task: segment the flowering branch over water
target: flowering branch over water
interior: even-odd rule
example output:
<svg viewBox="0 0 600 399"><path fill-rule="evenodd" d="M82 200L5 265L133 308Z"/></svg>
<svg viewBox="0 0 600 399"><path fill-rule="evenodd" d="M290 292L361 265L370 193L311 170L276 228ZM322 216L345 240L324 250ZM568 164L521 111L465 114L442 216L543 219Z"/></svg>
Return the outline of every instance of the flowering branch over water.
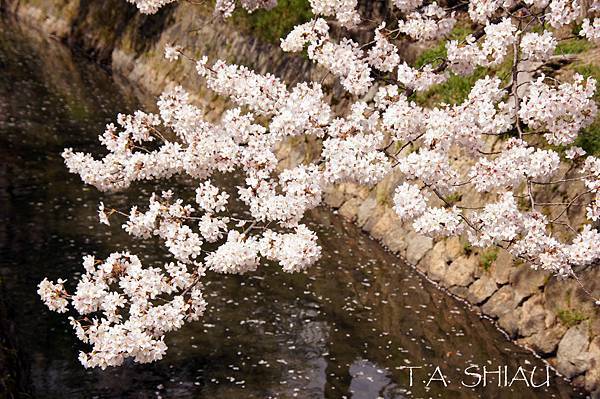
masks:
<svg viewBox="0 0 600 399"><path fill-rule="evenodd" d="M167 46L164 56L171 61L193 62L211 90L230 99L237 106L224 112L219 123L209 123L181 86L173 88L160 95L157 115L138 111L131 115L119 115L116 125L110 123L99 139L109 153L100 159L67 148L63 154L68 169L102 191L124 190L136 181L163 180L178 176L191 178L196 186L195 203L186 204L170 191L152 195L145 210L134 207L127 213L99 206L100 223L108 224L115 218L123 218L123 229L135 238L159 238L174 259L160 268L143 266L138 257L129 253L112 253L105 261L84 257L84 273L72 295L67 293L64 280L40 282L38 293L50 309L63 313L71 307L82 317L70 319L78 337L93 348L79 357L85 367L120 365L127 357L144 363L162 358L166 350L165 334L201 317L206 307L202 294L202 277L208 272L243 274L257 269L263 260L275 261L287 272L303 271L318 260L321 252L316 234L300 222L306 212L320 204L325 187L344 182L375 185L391 174L402 178L394 193L394 209L400 221L410 221L417 232L434 237L464 234L472 246L500 246L531 265L564 277L575 277L575 269L595 264L600 258L600 235L594 224L600 217L600 159L573 145L579 133L596 118L595 80L577 75L565 82L541 74L526 80L526 68L549 61L557 45L554 31L579 21L583 10L577 1L537 0L523 2L473 1L461 5L477 28L462 41L446 41L447 56L420 67L408 65L400 56L394 41L446 39L457 20L456 11L418 0L394 0L400 19L376 27L373 41L362 45L348 38L332 39L329 22L319 16L335 18L338 24L349 29L363 25L354 0L310 0L315 19L294 28L280 43L285 52L307 51L308 58L334 75L354 100L344 113L335 113L325 87L319 82L300 83L291 88L272 74L260 75L245 67L206 59L191 60L180 46ZM447 80L451 74L470 75L478 68L495 67L509 61L512 66L508 82L490 74L476 81L464 103L426 106L416 103L413 96ZM321 141L320 158L280 171L275 150L278 144L295 136L313 136ZM245 219L231 216L230 194L213 183L226 172L244 176L235 196L245 205L249 216ZM548 186L568 187L573 196L565 201L549 202L541 199ZM584 19L581 36L593 41L600 40L599 20ZM130 0L147 14L174 0ZM452 199L468 189L479 194L482 203L474 204ZM235 1L217 1L216 12L225 18L233 12ZM272 1L241 1L248 11L274 6Z"/></svg>

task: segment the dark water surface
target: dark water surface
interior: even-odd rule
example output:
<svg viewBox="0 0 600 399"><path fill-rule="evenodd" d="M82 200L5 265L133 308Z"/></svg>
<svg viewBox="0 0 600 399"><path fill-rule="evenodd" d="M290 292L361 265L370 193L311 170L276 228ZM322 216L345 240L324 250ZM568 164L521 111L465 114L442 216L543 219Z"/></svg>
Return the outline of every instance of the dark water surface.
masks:
<svg viewBox="0 0 600 399"><path fill-rule="evenodd" d="M99 147L97 137L106 123L115 120L116 113L135 109L136 101L104 71L75 56L59 44L4 22L0 24L0 273L9 309L18 332L18 343L30 373L29 389L35 398L291 398L415 398L426 397L459 398L566 398L578 396L563 380L553 377L549 388L532 390L521 381L499 389L495 375L486 388L468 389L461 386L465 368L472 364L496 368L507 364L511 379L519 365L529 370L545 366L527 352L506 341L492 325L430 285L354 227L326 210L315 211L306 222L319 232L324 256L307 274L288 275L269 265L249 276L210 275L206 290L209 308L204 319L168 336L169 353L163 361L148 365L131 364L106 370L86 370L76 361L80 347L64 316L47 311L36 296L36 284L43 278L70 277L81 270L81 254L95 253L99 258L125 248L141 256L146 265L163 260L164 253L155 243L130 240L117 226L110 228L97 224L96 212L98 200L124 210L130 201L145 203L154 186L140 186L126 193L104 195L83 185L77 176L68 174L59 155L64 147L95 152ZM438 365L449 386L437 381L425 384ZM193 197L193 187L178 186L176 195ZM420 366L410 387L407 366ZM543 379L543 373L536 373L536 383Z"/></svg>

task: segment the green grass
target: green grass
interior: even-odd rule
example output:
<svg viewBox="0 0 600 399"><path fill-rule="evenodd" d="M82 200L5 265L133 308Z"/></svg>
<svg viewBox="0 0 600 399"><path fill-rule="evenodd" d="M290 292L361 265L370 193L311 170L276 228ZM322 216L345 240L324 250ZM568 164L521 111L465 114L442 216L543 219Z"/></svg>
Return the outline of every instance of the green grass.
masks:
<svg viewBox="0 0 600 399"><path fill-rule="evenodd" d="M424 51L420 55L415 62L415 67L419 68L428 63L435 63L436 61L446 57L446 40L456 40L461 41L465 39L472 31L471 27L467 24L459 22L454 26L447 39L441 41L433 47Z"/></svg>
<svg viewBox="0 0 600 399"><path fill-rule="evenodd" d="M475 82L489 74L497 76L504 80L507 80L512 64L512 58L509 57L500 65L494 68L485 68L479 67L471 75L465 76L460 76L450 72L448 79L444 83L431 87L428 91L417 93L414 99L418 104L431 106L435 104L444 103L452 105L462 103L468 96ZM426 50L419 56L415 62L415 67L419 68L427 64L437 65L441 59L447 56L444 40L431 48ZM461 41L468 35L472 33L471 26L463 23L459 23L453 29L448 39Z"/></svg>
<svg viewBox="0 0 600 399"><path fill-rule="evenodd" d="M572 327L587 319L587 317L583 313L576 310L566 309L560 309L557 313L557 317L564 326L568 327Z"/></svg>
<svg viewBox="0 0 600 399"><path fill-rule="evenodd" d="M462 246L463 253L468 256L473 252L473 248L471 244L468 242L464 242Z"/></svg>
<svg viewBox="0 0 600 399"><path fill-rule="evenodd" d="M584 149L588 154L596 155L596 156L600 155L600 122L597 117L596 120L588 127L584 129L580 132L578 137L575 142L575 145L580 147Z"/></svg>
<svg viewBox="0 0 600 399"><path fill-rule="evenodd" d="M453 205L462 200L462 194L457 192L449 195L445 198L447 202Z"/></svg>
<svg viewBox="0 0 600 399"><path fill-rule="evenodd" d="M578 54L590 49L593 45L588 41L584 39L574 38L572 39L564 40L559 42L555 50L555 54L557 55L574 54Z"/></svg>
<svg viewBox="0 0 600 399"><path fill-rule="evenodd" d="M426 92L417 93L415 99L420 105L431 105L443 102L450 105L459 104L466 100L472 88L476 81L483 78L487 75L496 76L500 78L503 82L507 82L510 78L510 73L512 65L512 57L508 56L502 64L492 68L477 67L471 75L465 76L459 76L451 72L446 82L432 87Z"/></svg>
<svg viewBox="0 0 600 399"><path fill-rule="evenodd" d="M480 262L481 268L482 266L485 271L488 271L493 263L497 258L498 254L498 250L494 248L488 250L480 255Z"/></svg>
<svg viewBox="0 0 600 399"><path fill-rule="evenodd" d="M270 10L258 10L250 14L240 8L234 12L233 20L236 25L241 25L248 30L255 36L265 41L279 44L279 39L284 37L297 25L308 21L313 17L308 0L279 0L276 7Z"/></svg>
<svg viewBox="0 0 600 399"><path fill-rule="evenodd" d="M382 206L388 205L392 205L390 202L390 197L387 191L388 190L383 189L383 187L377 187L376 192L376 200L378 205L384 205Z"/></svg>
<svg viewBox="0 0 600 399"><path fill-rule="evenodd" d="M451 73L446 81L443 83L432 87L427 91L417 93L415 97L416 102L421 105L427 105L438 104L442 102L451 105L462 103L468 96L475 82L485 76L486 72L484 68L478 68L473 74L466 76L461 76Z"/></svg>
<svg viewBox="0 0 600 399"><path fill-rule="evenodd" d="M559 41L555 50L555 54L559 55L572 54L579 54L584 52L592 48L594 46L590 42L580 36L581 24L576 24L572 26L571 32L571 38L564 40Z"/></svg>
<svg viewBox="0 0 600 399"><path fill-rule="evenodd" d="M427 64L435 64L437 60L441 60L446 57L447 53L446 50L445 43L440 43L435 46L431 48L424 51L418 57L415 62L415 67L419 68Z"/></svg>

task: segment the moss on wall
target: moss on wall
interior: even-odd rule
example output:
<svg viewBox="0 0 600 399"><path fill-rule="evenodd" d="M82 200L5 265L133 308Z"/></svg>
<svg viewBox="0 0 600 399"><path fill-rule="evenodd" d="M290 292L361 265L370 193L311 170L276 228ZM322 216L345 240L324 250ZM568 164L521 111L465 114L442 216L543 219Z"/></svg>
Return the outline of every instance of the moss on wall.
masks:
<svg viewBox="0 0 600 399"><path fill-rule="evenodd" d="M250 14L243 10L237 9L233 17L233 22L253 34L257 38L273 43L279 43L279 39L286 36L292 29L296 25L306 22L311 19L313 15L308 0L279 0L277 6L270 10L258 10Z"/></svg>

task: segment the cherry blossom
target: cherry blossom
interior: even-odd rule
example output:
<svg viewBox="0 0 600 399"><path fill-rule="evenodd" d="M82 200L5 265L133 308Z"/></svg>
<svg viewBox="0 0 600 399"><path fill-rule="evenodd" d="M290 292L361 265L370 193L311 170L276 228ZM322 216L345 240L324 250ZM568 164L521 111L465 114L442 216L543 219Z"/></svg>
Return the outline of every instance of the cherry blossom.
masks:
<svg viewBox="0 0 600 399"><path fill-rule="evenodd" d="M49 309L61 313L67 312L67 304L68 306L67 294L64 287L65 280L59 278L55 284L46 278L38 284L38 294Z"/></svg>
<svg viewBox="0 0 600 399"><path fill-rule="evenodd" d="M360 48L358 44L350 39L344 37L339 44L328 40L324 42L319 46L313 46L309 47L308 56L313 60L339 77L342 85L348 92L358 95L365 94L372 84L371 70L365 58L365 54Z"/></svg>
<svg viewBox="0 0 600 399"><path fill-rule="evenodd" d="M68 170L101 191L121 191L141 181L167 181L175 176L189 182L190 192L154 192L145 204L121 210L112 209L106 197L98 206L100 224L119 225L136 240L157 239L166 250L165 263L143 266L138 256L125 251L112 253L103 260L87 255L83 260L83 273L72 286L65 287L66 280L42 280L37 292L50 310L74 314L69 320L77 337L90 348L78 357L85 367L117 366L130 358L139 363L160 360L166 353L165 335L201 317L206 309L203 281L206 273L252 273L266 261L277 262L285 273L306 271L322 255L317 235L302 222L306 212L320 205L327 187L345 182L372 186L392 175L393 209L402 221L422 235L437 237L462 235L475 247L499 246L536 269L548 270L561 277L573 277L577 268L600 260L599 233L594 223L600 220L600 159L573 145L582 130L597 118L594 78L543 75L536 70L523 71L524 62L544 63L554 54L556 29L575 25L585 5L576 0L470 1L460 18L469 16L473 30L464 40L446 40L461 12L418 0L394 0L398 21L371 21L359 14L356 0L310 0L316 18L295 27L281 40L281 50L304 53L325 76L291 85L274 75L203 56L194 59L177 43L164 48L166 61L191 64L210 91L228 99L230 106L217 120L204 118L206 113L181 86L170 87L158 97L156 113L140 111L120 115L98 136L105 155L99 156L66 148L62 154ZM419 96L452 74L469 75L476 70L486 76L474 79L463 100L449 105L430 97L424 102ZM398 47L410 40L439 40L447 55L419 66L400 58ZM281 164L279 149L293 140L308 138L315 142L315 155ZM145 13L154 13L174 0L128 0ZM581 37L598 41L598 19L583 19ZM238 3L249 12L274 7L274 0L243 0ZM238 4L233 0L217 0L214 14L228 18ZM558 188L572 196L561 202L544 202L548 192ZM499 65L510 65L509 77L496 74ZM572 217L574 205L586 215L583 221ZM463 200L462 192L478 193L476 200ZM324 78L331 75L337 79L334 88ZM373 29L372 36L356 34ZM233 206L244 208L242 213L232 211Z"/></svg>
<svg viewBox="0 0 600 399"><path fill-rule="evenodd" d="M289 272L293 272L302 271L316 262L320 257L321 249L316 245L317 237L315 233L311 231L304 225L300 224L296 228L294 233L281 234L270 231L265 232L260 244L261 248L261 254L268 259L278 261L284 271Z"/></svg>
<svg viewBox="0 0 600 399"><path fill-rule="evenodd" d="M447 16L445 10L434 2L419 11L416 11L408 15L406 20L402 20L398 21L398 30L416 40L432 40L446 36L452 29L456 21L453 13Z"/></svg>
<svg viewBox="0 0 600 399"><path fill-rule="evenodd" d="M598 42L600 41L600 18L594 18L592 22L587 18L583 20L581 31L580 30L580 35L591 41Z"/></svg>
<svg viewBox="0 0 600 399"><path fill-rule="evenodd" d="M387 72L391 71L399 64L400 60L398 53L398 49L391 43L389 41L382 32L385 27L385 23L382 23L375 31L375 45L368 52L369 64L380 71Z"/></svg>
<svg viewBox="0 0 600 399"><path fill-rule="evenodd" d="M416 186L405 182L396 188L394 194L394 209L397 215L402 219L409 219L420 216L427 210L427 202L420 189Z"/></svg>
<svg viewBox="0 0 600 399"><path fill-rule="evenodd" d="M104 203L100 201L98 209L98 214L100 223L107 225L111 225L110 224L108 217L108 216L105 211Z"/></svg>
<svg viewBox="0 0 600 399"><path fill-rule="evenodd" d="M165 47L165 58L169 61L174 61L178 60L180 56L183 49L182 47L177 45L175 46L168 45L166 46Z"/></svg>
<svg viewBox="0 0 600 399"><path fill-rule="evenodd" d="M450 41L448 49L448 59L453 63L457 65L452 68L458 73L465 74L471 73L475 66L486 66L486 67L499 65L507 56L509 48L514 42L516 37L517 28L508 17L498 23L487 25L484 30L485 34L485 38L481 44L476 43L475 38L471 35L466 38L467 45L463 47L457 47L456 41Z"/></svg>
<svg viewBox="0 0 600 399"><path fill-rule="evenodd" d="M528 87L528 94L524 96L523 100L520 106L519 117L533 129L543 128L549 131L543 135L551 144L568 144L574 141L579 131L592 123L597 112L597 106L592 97L596 89L596 81L589 77L586 81L581 75L576 74L572 83L564 83L555 88L544 83L545 77L541 76Z"/></svg>
<svg viewBox="0 0 600 399"><path fill-rule="evenodd" d="M205 260L206 266L211 270L222 273L232 273L241 274L256 270L259 264L259 241L252 237L248 237L234 230L228 232L227 241L216 250L208 255Z"/></svg>
<svg viewBox="0 0 600 399"><path fill-rule="evenodd" d="M321 18L319 18L294 27L292 31L288 33L285 39L281 39L281 48L287 52L297 52L302 51L307 44L315 45L329 37L329 26L325 20Z"/></svg>
<svg viewBox="0 0 600 399"><path fill-rule="evenodd" d="M448 236L460 234L464 228L460 218L460 211L456 208L449 209L436 207L427 209L424 213L415 220L413 224L414 229L419 233L431 236Z"/></svg>
<svg viewBox="0 0 600 399"><path fill-rule="evenodd" d="M523 181L528 178L540 181L549 178L559 169L560 159L557 153L553 151L537 149L527 146L525 142L517 139L511 139L506 144L506 149L493 159L489 159L485 157L481 157L477 163L472 167L470 174L471 181L477 190L481 192L490 191L495 188L507 187L515 188Z"/></svg>
<svg viewBox="0 0 600 399"><path fill-rule="evenodd" d="M347 27L352 27L360 22L360 16L356 10L357 4L357 0L309 0L312 10L315 15L331 16L336 18L339 23Z"/></svg>
<svg viewBox="0 0 600 399"><path fill-rule="evenodd" d="M581 3L577 0L552 0L549 4L548 20L551 26L555 28L559 28L575 21L581 14Z"/></svg>
<svg viewBox="0 0 600 399"><path fill-rule="evenodd" d="M138 8L141 13L148 14L153 14L157 12L160 8L168 4L172 3L177 0L126 0L130 3L134 4Z"/></svg>
<svg viewBox="0 0 600 399"><path fill-rule="evenodd" d="M471 217L477 229L475 232L469 230L469 241L473 244L480 247L486 247L504 241L511 241L516 237L521 230L522 217L521 212L517 209L517 205L511 192L505 192L498 202L487 204L482 211Z"/></svg>
<svg viewBox="0 0 600 399"><path fill-rule="evenodd" d="M566 158L571 159L575 159L584 156L587 152L580 147L574 146L565 151L565 154Z"/></svg>
<svg viewBox="0 0 600 399"><path fill-rule="evenodd" d="M394 0L394 5L401 11L406 13L414 10L419 7L423 4L423 0Z"/></svg>
<svg viewBox="0 0 600 399"><path fill-rule="evenodd" d="M446 75L435 73L430 65L426 65L419 70L413 68L404 63L398 66L398 81L402 83L409 88L418 91L424 91L428 89L433 85L442 83L447 79Z"/></svg>
<svg viewBox="0 0 600 399"><path fill-rule="evenodd" d="M521 50L525 58L531 61L545 61L553 55L557 44L558 43L550 31L545 31L541 34L533 32L527 32L522 36L520 44Z"/></svg>
<svg viewBox="0 0 600 399"><path fill-rule="evenodd" d="M480 1L473 1L469 2L468 12L471 19L475 22L486 24L489 20L496 12L500 7L508 5L509 2L504 0L482 0Z"/></svg>

